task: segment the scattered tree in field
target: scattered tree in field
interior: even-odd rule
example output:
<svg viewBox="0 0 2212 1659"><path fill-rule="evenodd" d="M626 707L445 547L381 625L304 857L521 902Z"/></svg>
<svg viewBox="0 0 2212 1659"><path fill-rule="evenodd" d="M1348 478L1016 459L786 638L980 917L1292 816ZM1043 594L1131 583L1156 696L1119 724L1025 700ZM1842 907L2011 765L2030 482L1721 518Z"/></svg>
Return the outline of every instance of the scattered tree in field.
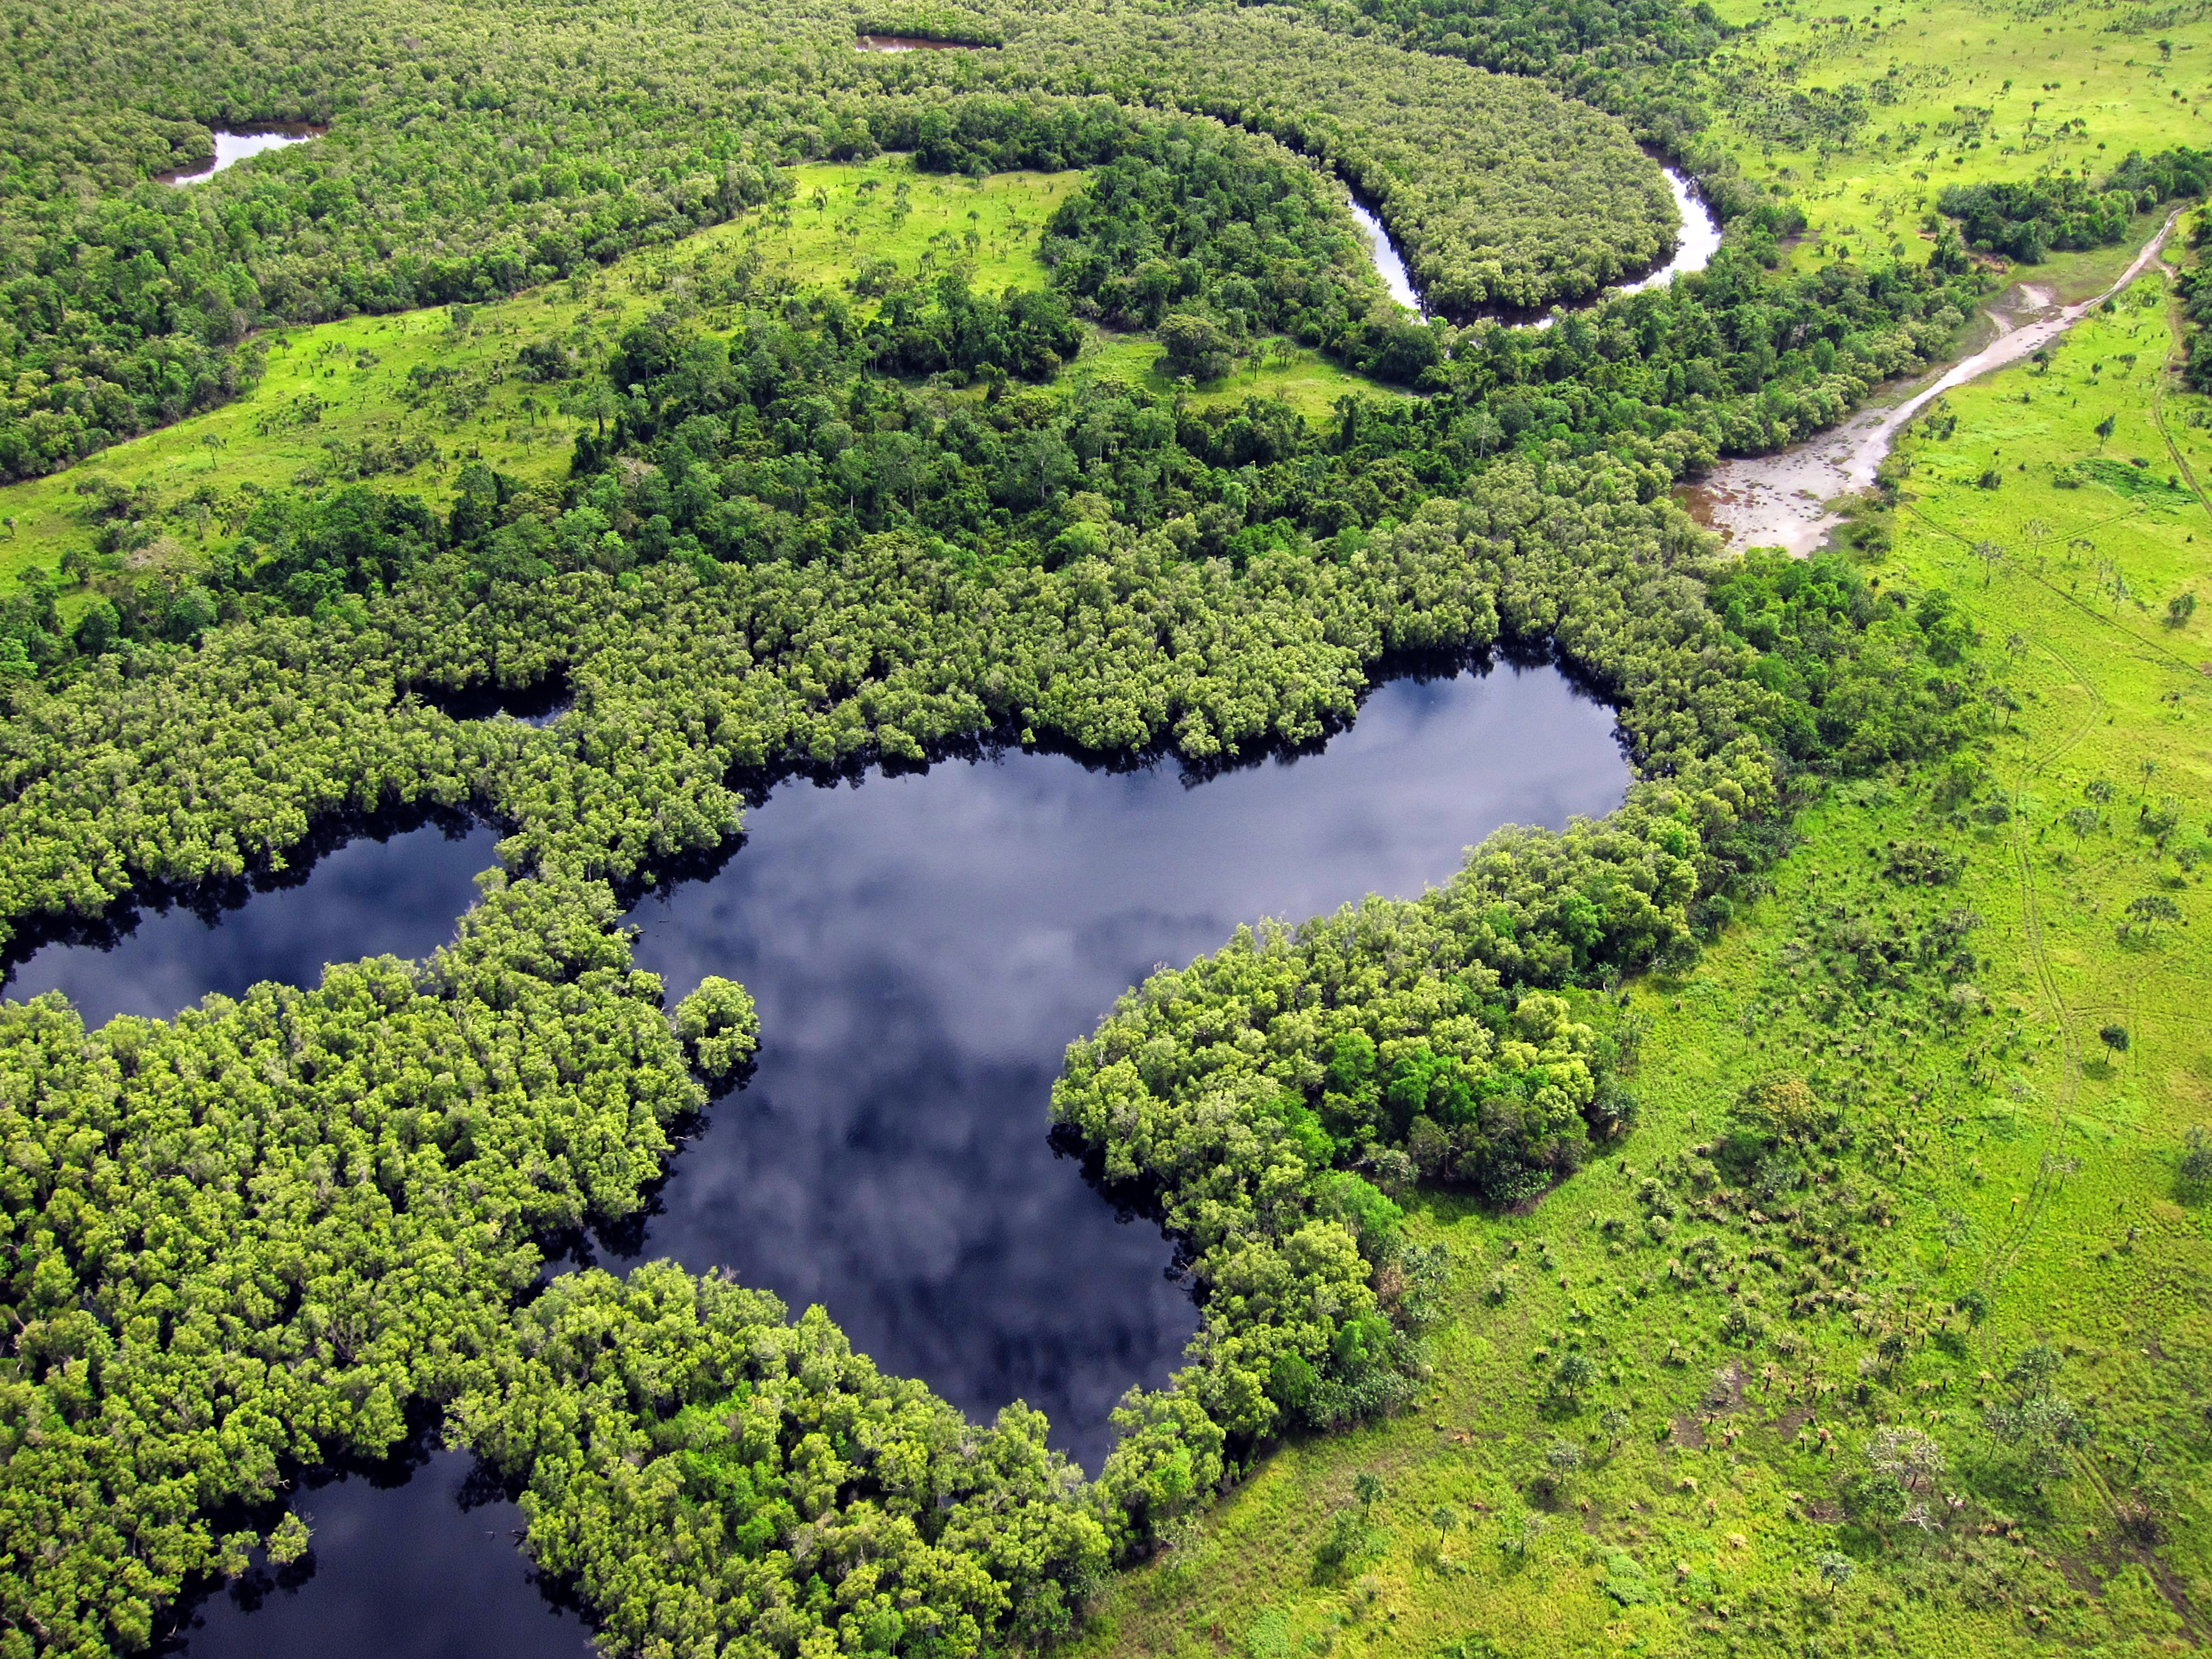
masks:
<svg viewBox="0 0 2212 1659"><path fill-rule="evenodd" d="M2140 896L2130 901L2124 909L2124 921L2120 930L2122 938L2126 939L2130 927L2139 929L2155 937L2160 928L2179 925L2182 913L2173 900L2161 892Z"/></svg>
<svg viewBox="0 0 2212 1659"><path fill-rule="evenodd" d="M1607 1437L1608 1455L1617 1453L1632 1426L1632 1420L1626 1412L1614 1407L1604 1413L1599 1421L1599 1426Z"/></svg>
<svg viewBox="0 0 2212 1659"><path fill-rule="evenodd" d="M2212 1183L2212 1136L2203 1125L2193 1125L2185 1133L2183 1150L2179 1164L2179 1174L2185 1185L2198 1190Z"/></svg>
<svg viewBox="0 0 2212 1659"><path fill-rule="evenodd" d="M1569 1407L1577 1407L1596 1378L1596 1368L1588 1358L1579 1352L1570 1351L1560 1357L1555 1366L1549 1385L1549 1391L1554 1400Z"/></svg>
<svg viewBox="0 0 2212 1659"><path fill-rule="evenodd" d="M1455 1507L1449 1504L1440 1504L1431 1511L1430 1521L1437 1528L1437 1550L1441 1556L1449 1534L1462 1523L1462 1515Z"/></svg>

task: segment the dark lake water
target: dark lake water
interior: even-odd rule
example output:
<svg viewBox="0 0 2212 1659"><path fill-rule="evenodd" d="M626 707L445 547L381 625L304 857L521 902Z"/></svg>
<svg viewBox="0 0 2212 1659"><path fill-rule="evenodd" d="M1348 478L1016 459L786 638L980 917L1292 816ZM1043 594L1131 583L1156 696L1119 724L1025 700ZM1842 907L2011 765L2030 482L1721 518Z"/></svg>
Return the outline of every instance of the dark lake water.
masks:
<svg viewBox="0 0 2212 1659"><path fill-rule="evenodd" d="M1327 748L1191 781L1169 763L1119 773L1020 752L830 787L787 781L748 812L745 837L717 867L646 898L634 909L639 963L665 975L672 1003L709 972L743 981L760 1002L764 1043L751 1082L714 1109L677 1160L641 1233L597 1245L605 1264L671 1255L697 1269L724 1264L799 1308L817 1300L887 1371L918 1376L975 1417L1019 1396L1049 1414L1056 1441L1094 1472L1109 1439L1107 1413L1128 1385L1164 1382L1197 1319L1156 1225L1121 1218L1048 1143L1048 1091L1063 1050L1146 972L1218 946L1239 921L1316 915L1371 892L1412 896L1451 873L1463 848L1504 822L1557 823L1617 805L1628 778L1609 715L1551 669L1386 683ZM566 1655L580 1652L584 1626L543 1597L511 1544L518 1511L467 1489L467 1459L441 1453L410 1480L380 1486L358 1474L302 1494L317 1539L312 1574L211 1596L183 1636L196 1659L309 1651L328 1656ZM256 894L211 925L183 909L147 915L106 950L88 942L49 945L18 969L9 994L60 988L97 1020L119 1010L159 1014L264 977L313 984L325 960L388 950L416 956L445 940L491 856L491 833L427 826L329 853L297 886Z"/></svg>
<svg viewBox="0 0 2212 1659"><path fill-rule="evenodd" d="M196 894L191 902L141 910L42 945L9 973L4 994L17 1000L54 989L64 992L92 1027L122 1013L166 1018L213 992L234 996L264 980L313 987L326 963L387 954L418 958L451 940L456 919L475 901L474 875L495 865L496 834L488 827L450 819L356 838L288 872Z"/></svg>

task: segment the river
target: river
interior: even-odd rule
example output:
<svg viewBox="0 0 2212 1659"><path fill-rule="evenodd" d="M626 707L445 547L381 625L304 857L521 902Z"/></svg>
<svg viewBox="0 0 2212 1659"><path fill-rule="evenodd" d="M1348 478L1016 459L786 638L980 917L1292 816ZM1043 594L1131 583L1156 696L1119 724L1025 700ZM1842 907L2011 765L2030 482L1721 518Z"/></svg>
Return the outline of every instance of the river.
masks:
<svg viewBox="0 0 2212 1659"><path fill-rule="evenodd" d="M1668 260L1643 278L1618 286L1613 292L1632 293L1668 284L1676 276L1704 270L1718 249L1723 234L1720 223L1686 177L1672 167L1662 168L1677 208L1679 229L1675 250ZM1366 242L1370 260L1394 301L1402 307L1427 315L1402 254L1375 212L1354 198L1350 208ZM1533 320L1534 327L1549 326L1549 316Z"/></svg>
<svg viewBox="0 0 2212 1659"><path fill-rule="evenodd" d="M214 160L202 167L155 175L161 181L178 186L201 182L252 155L266 151L305 143L326 132L326 128L303 124L287 124L235 131L217 130L212 132Z"/></svg>
<svg viewBox="0 0 2212 1659"><path fill-rule="evenodd" d="M1842 522L1838 499L1873 487L1877 470L1905 427L1934 398L2033 355L2130 284L2158 258L2179 217L2179 209L2169 215L2117 281L2104 292L2069 306L2060 306L2048 291L2027 283L2010 289L1986 313L1997 337L1982 349L1905 386L1895 400L1864 410L1833 429L1774 455L1724 459L1686 494L1692 515L1718 532L1735 547L1773 546L1801 558L1816 550Z"/></svg>
<svg viewBox="0 0 2212 1659"><path fill-rule="evenodd" d="M1613 809L1628 781L1611 715L1550 667L1387 681L1327 745L1195 779L1168 762L1119 770L1019 750L824 787L787 781L749 810L744 836L716 866L647 896L633 910L639 963L665 975L672 1002L711 971L742 980L760 1002L763 1041L757 1073L679 1153L641 1234L597 1244L604 1266L671 1255L697 1269L725 1264L799 1306L818 1300L886 1370L921 1376L972 1416L1021 1396L1048 1413L1055 1442L1094 1471L1109 1442L1108 1411L1127 1386L1164 1382L1197 1321L1167 1242L1150 1222L1120 1217L1048 1140L1048 1094L1063 1049L1150 969L1218 946L1240 921L1316 915L1372 891L1413 895L1455 868L1462 848L1506 821L1552 823ZM416 1453L412 1463L331 1480L299 1498L317 1539L310 1571L280 1583L258 1575L205 1600L181 1638L195 1659L314 1651L329 1658L580 1654L584 1626L544 1596L513 1545L520 1515L500 1493L472 1487L465 1455ZM210 904L149 911L107 933L49 942L17 968L8 994L60 988L96 1021L118 1012L162 1012L264 977L313 984L325 959L383 949L417 956L444 940L493 853L490 831L451 823L380 826L275 884L234 888Z"/></svg>

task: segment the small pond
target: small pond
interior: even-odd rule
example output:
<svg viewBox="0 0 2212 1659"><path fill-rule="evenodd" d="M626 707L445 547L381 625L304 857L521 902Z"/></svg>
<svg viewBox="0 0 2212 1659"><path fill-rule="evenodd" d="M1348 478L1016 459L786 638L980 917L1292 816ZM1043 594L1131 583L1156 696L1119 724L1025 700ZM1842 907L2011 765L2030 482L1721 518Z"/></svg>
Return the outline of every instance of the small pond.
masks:
<svg viewBox="0 0 2212 1659"><path fill-rule="evenodd" d="M760 1001L764 1046L749 1085L714 1109L675 1162L641 1230L598 1247L606 1266L670 1255L696 1269L725 1264L799 1308L817 1300L886 1370L920 1376L975 1417L1020 1396L1049 1414L1055 1441L1094 1472L1109 1441L1108 1412L1126 1387L1164 1382L1197 1322L1167 1242L1151 1221L1119 1216L1049 1141L1048 1091L1063 1050L1152 968L1218 947L1240 921L1322 914L1371 891L1413 896L1454 871L1464 848L1505 821L1553 823L1616 806L1628 779L1610 714L1551 668L1504 668L1384 683L1326 746L1194 779L1169 762L1119 771L1019 750L824 787L787 781L748 811L745 837L715 866L646 896L634 908L639 963L665 975L672 1001L712 972L744 981ZM471 1491L466 1458L440 1453L417 1474L351 1475L302 1494L317 1539L311 1571L289 1586L252 1581L209 1597L182 1638L196 1659L302 1650L325 1656L572 1654L583 1626L540 1596L512 1547L519 1516L497 1493ZM446 939L494 854L489 830L429 823L346 843L286 886L230 894L243 908L148 912L113 937L51 942L18 967L9 994L63 988L96 1021L119 1011L161 1013L264 977L313 984L324 961L387 950L419 956Z"/></svg>
<svg viewBox="0 0 2212 1659"><path fill-rule="evenodd" d="M289 124L238 131L216 131L211 133L215 153L213 162L196 169L158 175L162 181L179 186L200 182L253 155L306 142L322 134L328 129L303 124Z"/></svg>
<svg viewBox="0 0 2212 1659"><path fill-rule="evenodd" d="M454 817L405 827L379 825L316 858L298 854L288 872L198 890L187 900L142 908L44 942L8 972L4 994L19 1000L48 991L63 991L94 1028L122 1013L166 1018L213 992L235 997L263 980L309 987L319 982L324 963L387 954L419 958L451 939L455 919L476 899L474 875L496 864L495 831Z"/></svg>

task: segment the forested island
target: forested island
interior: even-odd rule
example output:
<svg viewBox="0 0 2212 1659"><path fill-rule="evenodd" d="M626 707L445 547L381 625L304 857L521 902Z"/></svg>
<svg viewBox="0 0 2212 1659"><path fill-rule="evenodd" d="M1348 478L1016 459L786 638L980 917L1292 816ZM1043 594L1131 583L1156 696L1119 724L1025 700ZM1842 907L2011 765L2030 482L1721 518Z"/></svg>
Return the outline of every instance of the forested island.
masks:
<svg viewBox="0 0 2212 1659"><path fill-rule="evenodd" d="M0 208L0 928L9 961L295 878L331 845L433 814L494 826L497 862L440 949L382 957L92 1026L59 991L0 1001L8 1339L0 1362L0 1656L201 1650L194 1608L313 1587L314 1480L447 1446L520 1511L523 1556L610 1656L1211 1656L2166 1652L2212 1638L2208 962L2195 926L2212 849L2212 661L2197 610L2212 541L2208 22L2188 9L1932 0L1823 17L1783 0L1365 0L825 10L757 0L653 16L606 7L116 3L9 18ZM1021 1400L983 1423L727 1267L625 1258L704 1124L737 1109L775 1024L734 973L673 987L639 965L635 907L731 860L768 791L1044 754L1208 781L1341 741L1377 683L1497 663L1553 665L1611 711L1632 776L1617 811L1489 833L1419 890L1249 925L1129 983L1014 1125L1079 1162L1097 1200L1161 1231L1196 1327L1171 1376L1132 1379L1091 1468ZM1684 230L1663 164L1721 229L1709 262L1667 270ZM1354 206L1395 243L1422 306L1389 297ZM211 173L216 133L273 140Z"/></svg>

